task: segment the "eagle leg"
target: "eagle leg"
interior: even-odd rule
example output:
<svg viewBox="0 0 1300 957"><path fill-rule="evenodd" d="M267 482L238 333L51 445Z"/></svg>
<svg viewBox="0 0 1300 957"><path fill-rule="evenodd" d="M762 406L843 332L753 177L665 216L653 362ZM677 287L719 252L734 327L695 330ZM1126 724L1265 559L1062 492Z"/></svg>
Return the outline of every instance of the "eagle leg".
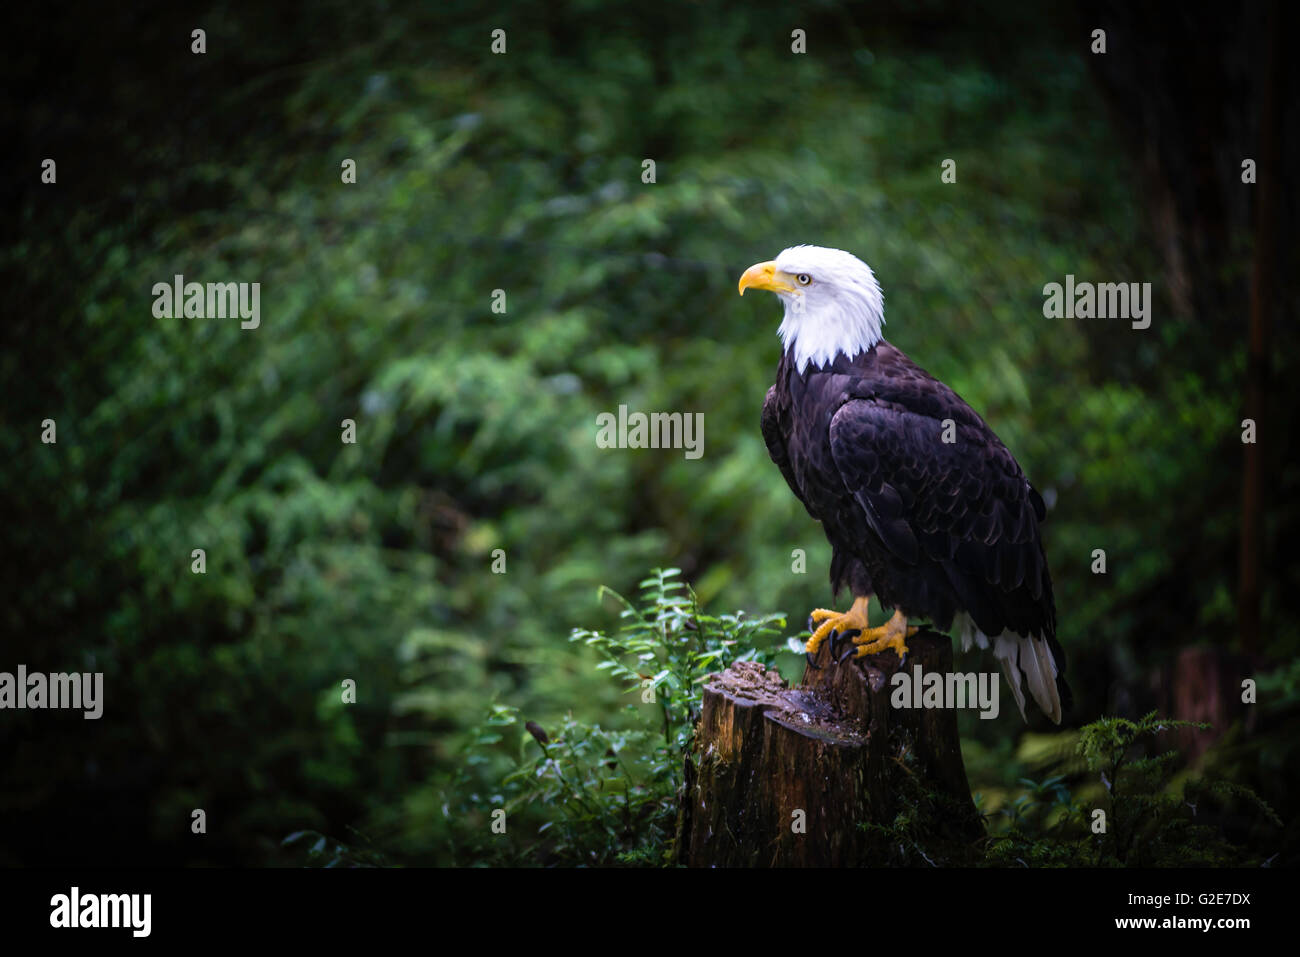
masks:
<svg viewBox="0 0 1300 957"><path fill-rule="evenodd" d="M915 627L909 627L907 616L896 608L893 615L886 624L875 628L866 628L857 636L851 640L856 647L854 657L859 658L880 653L886 650L893 650L901 660L907 653L906 639L912 637L919 629Z"/></svg>
<svg viewBox="0 0 1300 957"><path fill-rule="evenodd" d="M817 625L806 645L806 653L815 656L823 643L830 637L833 647L835 639L831 636L837 633L842 637L847 632L856 630L861 631L869 629L868 610L869 596L856 597L851 608L843 614L827 609L814 609L810 615L810 622Z"/></svg>

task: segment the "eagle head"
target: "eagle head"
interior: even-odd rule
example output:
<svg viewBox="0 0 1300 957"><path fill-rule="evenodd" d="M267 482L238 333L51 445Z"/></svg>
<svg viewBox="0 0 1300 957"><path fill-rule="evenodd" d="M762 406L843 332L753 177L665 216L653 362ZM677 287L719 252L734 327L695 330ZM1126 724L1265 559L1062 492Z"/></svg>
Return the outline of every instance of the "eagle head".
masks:
<svg viewBox="0 0 1300 957"><path fill-rule="evenodd" d="M739 291L742 296L748 287L775 292L783 302L784 316L778 331L786 351L791 351L798 371L802 374L809 364L820 366L829 364L839 352L850 358L872 347L882 338L883 314L883 294L871 268L851 253L839 249L802 245L784 249L776 259L751 266L740 278Z"/></svg>

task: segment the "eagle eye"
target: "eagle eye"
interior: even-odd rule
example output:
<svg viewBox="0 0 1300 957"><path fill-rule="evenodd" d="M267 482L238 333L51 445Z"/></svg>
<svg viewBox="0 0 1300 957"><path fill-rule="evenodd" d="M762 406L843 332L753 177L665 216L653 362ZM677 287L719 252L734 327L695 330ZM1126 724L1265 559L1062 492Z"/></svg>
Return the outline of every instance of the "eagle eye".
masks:
<svg viewBox="0 0 1300 957"><path fill-rule="evenodd" d="M807 274L799 274L796 278L798 283L805 286L811 283L811 277Z"/></svg>

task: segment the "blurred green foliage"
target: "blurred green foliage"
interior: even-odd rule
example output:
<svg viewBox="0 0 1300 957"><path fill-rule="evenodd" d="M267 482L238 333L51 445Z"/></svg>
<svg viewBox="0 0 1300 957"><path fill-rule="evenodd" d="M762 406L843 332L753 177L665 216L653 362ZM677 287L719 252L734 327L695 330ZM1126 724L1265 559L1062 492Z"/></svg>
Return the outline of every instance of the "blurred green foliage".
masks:
<svg viewBox="0 0 1300 957"><path fill-rule="evenodd" d="M1156 867L1260 866L1267 858L1231 842L1225 811L1248 815L1268 836L1269 846L1275 849L1282 824L1276 813L1249 788L1218 777L1198 777L1174 781L1181 760L1177 751L1158 749L1158 735L1184 727L1208 729L1208 725L1167 719L1152 711L1138 720L1104 717L1080 729L1076 749L1105 790L1102 800L1076 801L1063 774L1040 781L1022 779L1025 790L991 830L985 861L995 866L1113 866Z"/></svg>
<svg viewBox="0 0 1300 957"><path fill-rule="evenodd" d="M1160 300L1151 333L1042 318L1042 284L1073 275L1145 281L1158 273L1126 160L1059 22L1018 9L964 14L934 3L871 26L820 3L809 13L810 55L791 55L783 8L761 3L725 13L702 4L384 5L380 17L331 1L290 14L212 5L207 58L188 54L190 18L161 6L129 12L77 48L70 31L34 34L39 56L77 55L77 71L51 79L33 115L60 164L59 189L25 195L0 265L11 284L0 475L6 505L6 659L35 669L105 671L108 713L97 723L20 712L0 729L0 861L83 860L92 853L158 863L295 862L312 831L318 858L351 860L322 834L362 833L368 861L444 863L494 859L465 836L478 806L500 793L543 831L532 841L540 860L655 861L667 826L665 776L681 746L683 687L711 658L647 661L666 703L661 714L625 708L630 673L597 667L636 647L614 636L620 608L592 600L600 584L628 593L650 567L678 566L706 605L750 610L730 628L827 604L828 546L765 455L757 415L778 358L776 302L735 297L739 272L797 242L846 247L869 261L885 286L889 337L983 413L1054 505L1045 533L1082 717L1106 708L1115 674L1140 673L1192 638L1231 630L1235 383L1243 360L1237 343L1214 344L1212 361L1176 361L1197 327ZM261 328L244 332L235 320L153 319L151 286L179 273L188 280L261 282ZM704 412L705 455L597 449L595 416L618 408ZM637 787L605 810L652 821L634 836L596 815L613 837L598 847L579 847L580 790L599 785L608 753L635 766ZM1028 767L1017 751L1018 715L966 727L976 784L1012 788ZM1293 653L1300 636L1270 586L1272 654ZM552 730L554 743L501 783L528 743L523 717ZM747 633L789 675L798 658ZM80 820L93 837L51 841L66 820ZM508 28L508 55L487 53L495 27ZM58 422L58 445L36 442L43 418ZM1108 550L1111 574L1088 572L1095 547ZM209 834L189 835L194 807L208 810ZM193 548L206 549L207 574L190 573ZM957 184L940 183L943 159L957 160ZM357 184L340 183L343 159L356 160ZM793 550L806 550L808 574L791 573ZM640 181L644 158L657 161L657 183ZM344 419L356 421L357 444L339 441ZM356 680L356 704L341 702L343 680ZM48 69L20 55L11 69Z"/></svg>

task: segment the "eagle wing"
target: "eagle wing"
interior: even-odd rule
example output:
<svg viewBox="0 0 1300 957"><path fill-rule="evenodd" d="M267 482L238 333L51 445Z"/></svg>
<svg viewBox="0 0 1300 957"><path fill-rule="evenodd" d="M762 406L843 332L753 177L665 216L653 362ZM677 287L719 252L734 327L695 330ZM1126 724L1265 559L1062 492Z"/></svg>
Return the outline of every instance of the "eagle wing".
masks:
<svg viewBox="0 0 1300 957"><path fill-rule="evenodd" d="M786 447L786 437L790 432L789 411L774 385L768 390L763 404L761 416L761 430L770 458L776 464L791 490L814 518L818 517L810 507L795 476Z"/></svg>
<svg viewBox="0 0 1300 957"><path fill-rule="evenodd" d="M831 453L846 490L861 509L866 522L896 559L913 566L927 560L942 564L961 603L984 633L994 637L1006 630L1054 638L1055 626L1050 578L1037 527L1046 514L1043 503L1008 450L982 420L960 398L934 379L921 409L901 394L848 399L835 413L830 424ZM944 442L945 419L955 425L954 441Z"/></svg>

